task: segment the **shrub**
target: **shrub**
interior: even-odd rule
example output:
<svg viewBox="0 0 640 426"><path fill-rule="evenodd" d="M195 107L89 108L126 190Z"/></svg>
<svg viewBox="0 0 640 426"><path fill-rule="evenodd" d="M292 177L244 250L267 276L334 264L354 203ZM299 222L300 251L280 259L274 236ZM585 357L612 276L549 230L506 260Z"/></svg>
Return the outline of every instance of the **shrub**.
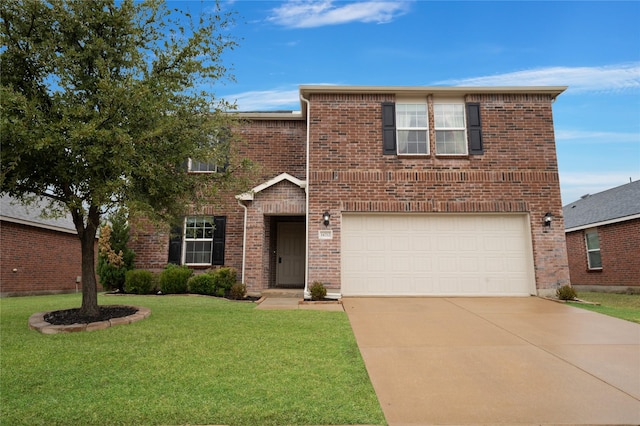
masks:
<svg viewBox="0 0 640 426"><path fill-rule="evenodd" d="M574 288L568 285L564 285L556 290L556 296L561 300L572 300L576 298L577 294Z"/></svg>
<svg viewBox="0 0 640 426"><path fill-rule="evenodd" d="M228 267L224 267L212 272L214 279L216 289L223 289L223 294L229 291L233 285L237 282L237 272L235 268Z"/></svg>
<svg viewBox="0 0 640 426"><path fill-rule="evenodd" d="M230 298L237 300L243 299L246 295L246 285L238 282L234 283L236 284L233 284L230 290L229 294Z"/></svg>
<svg viewBox="0 0 640 426"><path fill-rule="evenodd" d="M182 294L187 292L188 288L188 279L192 276L193 271L187 267L170 264L165 267L165 268L160 275L160 290L165 294Z"/></svg>
<svg viewBox="0 0 640 426"><path fill-rule="evenodd" d="M124 285L126 293L141 294L147 294L151 293L154 289L154 279L153 275L150 271L144 270L130 270L125 273L125 285Z"/></svg>
<svg viewBox="0 0 640 426"><path fill-rule="evenodd" d="M215 285L213 276L209 274L201 274L199 275L191 276L187 281L189 293L197 294L210 295L214 294Z"/></svg>
<svg viewBox="0 0 640 426"><path fill-rule="evenodd" d="M311 299L315 301L321 300L326 296L327 292L327 291L323 284L317 281L316 281L310 286Z"/></svg>
<svg viewBox="0 0 640 426"><path fill-rule="evenodd" d="M100 283L106 291L116 290L125 291L125 276L126 272L133 269L135 254L127 245L129 238L129 226L127 222L126 210L120 209L109 217L111 224L106 223L102 225L98 245L98 261L96 271L100 279Z"/></svg>

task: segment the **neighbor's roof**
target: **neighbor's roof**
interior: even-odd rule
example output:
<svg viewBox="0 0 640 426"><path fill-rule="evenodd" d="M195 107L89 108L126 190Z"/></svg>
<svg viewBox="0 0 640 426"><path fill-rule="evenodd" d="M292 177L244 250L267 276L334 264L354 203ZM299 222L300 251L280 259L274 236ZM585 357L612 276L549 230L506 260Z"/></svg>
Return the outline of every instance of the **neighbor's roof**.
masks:
<svg viewBox="0 0 640 426"><path fill-rule="evenodd" d="M309 95L315 94L392 94L406 96L436 95L441 96L462 96L468 94L537 94L550 95L554 99L567 89L567 86L352 86L330 85L301 85L298 92L302 98L308 99ZM307 104L301 99L301 111L239 111L234 113L241 117L256 120L303 120L306 114Z"/></svg>
<svg viewBox="0 0 640 426"><path fill-rule="evenodd" d="M70 215L60 218L47 218L41 217L42 208L47 205L46 201L37 202L28 206L25 206L15 199L7 195L3 195L0 199L0 220L15 223L31 226L63 232L76 234L76 230Z"/></svg>
<svg viewBox="0 0 640 426"><path fill-rule="evenodd" d="M592 195L587 195L580 199L563 207L563 211L565 226L565 232L569 232L596 226L619 222L633 219L640 218L640 181L636 181L623 185Z"/></svg>

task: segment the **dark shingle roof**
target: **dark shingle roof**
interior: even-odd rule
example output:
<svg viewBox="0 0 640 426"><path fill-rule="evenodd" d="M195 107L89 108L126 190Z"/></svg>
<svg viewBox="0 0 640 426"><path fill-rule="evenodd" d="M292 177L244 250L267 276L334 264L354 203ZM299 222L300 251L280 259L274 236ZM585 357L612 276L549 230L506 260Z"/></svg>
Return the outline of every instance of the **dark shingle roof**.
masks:
<svg viewBox="0 0 640 426"><path fill-rule="evenodd" d="M640 181L636 181L623 185L595 194L586 196L563 207L563 212L565 225L565 229L569 229L627 217L640 214Z"/></svg>
<svg viewBox="0 0 640 426"><path fill-rule="evenodd" d="M0 199L0 218L5 221L20 223L32 226L57 230L65 232L71 232L76 233L72 218L69 214L61 218L50 218L42 217L41 213L43 209L47 204L45 201L37 202L28 206L24 206L13 198L7 195L3 195Z"/></svg>

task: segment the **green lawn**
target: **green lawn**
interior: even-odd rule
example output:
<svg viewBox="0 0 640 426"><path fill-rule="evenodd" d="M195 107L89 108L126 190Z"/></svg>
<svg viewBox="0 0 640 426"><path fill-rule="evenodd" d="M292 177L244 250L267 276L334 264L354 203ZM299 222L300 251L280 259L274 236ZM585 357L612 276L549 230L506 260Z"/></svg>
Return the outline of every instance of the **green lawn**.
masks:
<svg viewBox="0 0 640 426"><path fill-rule="evenodd" d="M640 323L640 294L619 294L591 292L581 292L577 295L579 299L600 304L600 306L575 303L569 303L573 306L579 307L626 320Z"/></svg>
<svg viewBox="0 0 640 426"><path fill-rule="evenodd" d="M150 318L128 325L121 325L100 331L51 335L44 335L28 329L27 318L35 312L80 307L79 294L0 299L0 422L7 425L145 425L226 424L230 425L385 424L384 419L345 313L298 310L286 311L256 311L253 304L233 302L205 297L181 296L100 296L99 304L143 305L153 310Z"/></svg>

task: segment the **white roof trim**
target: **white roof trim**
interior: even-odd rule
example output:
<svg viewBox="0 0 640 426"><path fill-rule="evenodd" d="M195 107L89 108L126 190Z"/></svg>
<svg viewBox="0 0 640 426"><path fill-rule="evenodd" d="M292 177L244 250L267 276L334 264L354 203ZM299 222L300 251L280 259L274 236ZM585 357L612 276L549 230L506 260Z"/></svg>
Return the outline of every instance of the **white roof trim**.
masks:
<svg viewBox="0 0 640 426"><path fill-rule="evenodd" d="M259 185L255 187L249 191L242 194L237 195L236 199L243 201L252 201L256 193L260 192L276 184L286 180L294 184L302 189L306 189L307 182L296 178L288 173L282 173L274 178Z"/></svg>
<svg viewBox="0 0 640 426"><path fill-rule="evenodd" d="M576 231L586 229L617 223L636 219L640 219L640 214L633 215L627 216L622 217L594 223L587 224L565 229L565 233L573 232Z"/></svg>
<svg viewBox="0 0 640 426"><path fill-rule="evenodd" d="M77 235L77 231L73 229L55 225L32 221L0 215L0 220L13 223L30 226L43 229L72 234Z"/></svg>

